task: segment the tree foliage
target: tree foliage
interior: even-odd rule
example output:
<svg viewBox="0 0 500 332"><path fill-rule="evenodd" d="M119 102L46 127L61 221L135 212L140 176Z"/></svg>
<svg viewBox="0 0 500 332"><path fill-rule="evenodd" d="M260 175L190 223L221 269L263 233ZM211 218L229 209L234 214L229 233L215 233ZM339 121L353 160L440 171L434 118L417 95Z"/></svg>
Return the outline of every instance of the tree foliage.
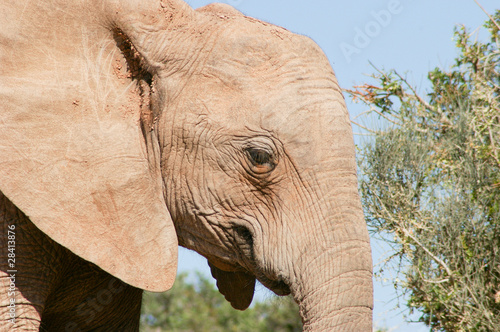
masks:
<svg viewBox="0 0 500 332"><path fill-rule="evenodd" d="M194 282L189 282L187 273L178 275L173 288L166 293L145 293L141 319L141 330L146 332L173 331L183 332L192 331L218 331L250 332L259 331L268 331L289 332L302 331L302 325L297 306L290 297L282 298L274 297L265 302L258 302L245 311L238 311L234 309L230 305L218 291L210 280L198 273Z"/></svg>
<svg viewBox="0 0 500 332"><path fill-rule="evenodd" d="M481 41L464 27L455 28L455 39L459 54L455 64L448 70L436 68L428 74L430 88L423 95L396 71L379 71L373 76L377 83L360 86L349 92L353 98L370 106L369 113L383 119L383 129L371 129L374 138L366 141L359 152L360 186L367 222L371 230L393 246L395 253L388 261L396 265L406 281L398 285L408 296L407 306L422 313L421 320L437 331L498 331L500 327L500 50L500 10L485 25L490 37L487 41Z"/></svg>

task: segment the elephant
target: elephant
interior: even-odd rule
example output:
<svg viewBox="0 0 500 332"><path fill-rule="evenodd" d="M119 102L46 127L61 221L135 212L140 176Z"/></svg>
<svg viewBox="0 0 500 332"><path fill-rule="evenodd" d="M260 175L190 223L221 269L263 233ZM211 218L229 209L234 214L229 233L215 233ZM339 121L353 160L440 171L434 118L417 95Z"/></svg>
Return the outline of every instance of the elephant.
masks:
<svg viewBox="0 0 500 332"><path fill-rule="evenodd" d="M220 291L235 309L243 310L251 304L256 279L279 296L291 294L298 304L305 331L372 331L372 268L369 238L358 193L354 143L349 117L342 92L327 57L311 39L247 16L225 4L212 4L195 10L181 0L7 0L0 3L0 215L2 247L0 266L0 326L4 329L56 331L138 331L142 291L166 292L175 281L178 245L194 250L206 258Z"/></svg>

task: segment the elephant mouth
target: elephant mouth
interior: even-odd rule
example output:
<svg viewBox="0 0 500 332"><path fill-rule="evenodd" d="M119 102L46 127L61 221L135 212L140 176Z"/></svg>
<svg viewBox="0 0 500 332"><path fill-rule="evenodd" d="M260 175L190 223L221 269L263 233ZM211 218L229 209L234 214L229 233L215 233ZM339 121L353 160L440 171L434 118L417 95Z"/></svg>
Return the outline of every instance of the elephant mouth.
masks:
<svg viewBox="0 0 500 332"><path fill-rule="evenodd" d="M274 292L277 296L285 296L291 293L290 287L283 281L270 278L263 272L259 271L257 262L253 251L254 241L254 236L252 232L249 228L241 226L234 227L234 230L236 243L238 244L239 250L242 260L248 262L247 268L241 267L240 268L245 270L255 276L258 281L267 288Z"/></svg>
<svg viewBox="0 0 500 332"><path fill-rule="evenodd" d="M288 296L291 292L290 287L284 282L280 280L274 280L267 277L262 273L258 272L251 272L239 265L232 265L224 262L216 258L211 257L208 261L211 268L216 267L220 270L232 273L242 273L252 277L256 279L263 285L267 288L274 292L277 296Z"/></svg>
<svg viewBox="0 0 500 332"><path fill-rule="evenodd" d="M276 277L273 272L269 276L260 268L254 253L254 235L249 228L239 225L233 228L232 234L236 250L234 252L238 258L234 261L227 257L217 255L204 255L207 259L210 267L212 276L216 279L217 289L234 308L240 310L245 310L252 302L256 280L279 296L285 296L291 293L290 287L282 280Z"/></svg>
<svg viewBox="0 0 500 332"><path fill-rule="evenodd" d="M256 278L259 280L260 284L261 283L267 288L274 292L276 295L281 296L286 296L290 294L291 292L290 287L284 282L280 280L276 281L277 280L271 280L264 276L260 276Z"/></svg>

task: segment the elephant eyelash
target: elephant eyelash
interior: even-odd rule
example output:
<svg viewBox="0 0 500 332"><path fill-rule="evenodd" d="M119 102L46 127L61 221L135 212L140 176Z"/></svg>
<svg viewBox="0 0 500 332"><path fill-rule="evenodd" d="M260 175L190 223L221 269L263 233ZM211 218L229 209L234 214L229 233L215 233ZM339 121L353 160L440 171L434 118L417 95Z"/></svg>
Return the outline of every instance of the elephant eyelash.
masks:
<svg viewBox="0 0 500 332"><path fill-rule="evenodd" d="M259 165L271 164L271 155L266 151L259 149L248 149L248 153L251 159L254 164Z"/></svg>
<svg viewBox="0 0 500 332"><path fill-rule="evenodd" d="M251 165L251 170L256 174L262 175L269 173L275 169L277 163L274 154L262 148L251 147L246 149L246 153Z"/></svg>

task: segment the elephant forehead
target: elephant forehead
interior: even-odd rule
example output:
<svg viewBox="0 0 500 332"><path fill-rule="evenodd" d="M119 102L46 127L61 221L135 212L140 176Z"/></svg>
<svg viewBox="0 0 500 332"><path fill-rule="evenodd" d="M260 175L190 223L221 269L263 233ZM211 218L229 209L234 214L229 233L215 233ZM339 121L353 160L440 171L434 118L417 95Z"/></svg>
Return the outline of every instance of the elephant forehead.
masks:
<svg viewBox="0 0 500 332"><path fill-rule="evenodd" d="M343 145L353 146L344 137L352 137L350 122L341 91L329 62L319 47L309 38L294 34L282 28L251 18L240 15L233 16L228 13L214 18L219 28L211 30L211 47L202 66L196 66L197 73L193 75L192 96L183 89L184 97L188 98L194 112L199 112L202 108L211 119L234 132L242 132L247 129L272 133L290 152L291 156L304 167L309 167L336 156L336 151L344 150Z"/></svg>
<svg viewBox="0 0 500 332"><path fill-rule="evenodd" d="M322 70L330 66L327 58L318 46L310 38L294 34L282 28L269 25L259 25L253 22L245 24L244 23L222 29L218 35L217 40L206 63L211 67L233 72L237 75L244 75L264 77L268 79L280 78L284 73L292 74L297 77L302 77L313 71Z"/></svg>
<svg viewBox="0 0 500 332"><path fill-rule="evenodd" d="M266 128L271 128L275 132L282 142L289 156L296 162L299 167L309 168L314 167L323 162L334 159L346 151L345 146L347 143L350 147L349 137L352 137L350 124L346 109L342 99L330 99L326 98L305 105L302 107L293 107L289 103L275 107L273 112L267 112L265 117L263 117L262 126Z"/></svg>
<svg viewBox="0 0 500 332"><path fill-rule="evenodd" d="M352 136L349 118L341 92L333 86L300 86L284 87L280 89L243 88L228 84L221 84L220 81L204 77L201 81L197 80L191 96L184 95L183 100L179 105L184 111L177 114L191 114L187 122L196 125L202 124L220 132L238 136L267 134L279 140L291 158L297 162L301 167L309 168L335 156L339 150L345 150L344 145L350 143L348 138ZM206 121L200 123L200 113ZM179 125L183 126L185 122L181 121Z"/></svg>

